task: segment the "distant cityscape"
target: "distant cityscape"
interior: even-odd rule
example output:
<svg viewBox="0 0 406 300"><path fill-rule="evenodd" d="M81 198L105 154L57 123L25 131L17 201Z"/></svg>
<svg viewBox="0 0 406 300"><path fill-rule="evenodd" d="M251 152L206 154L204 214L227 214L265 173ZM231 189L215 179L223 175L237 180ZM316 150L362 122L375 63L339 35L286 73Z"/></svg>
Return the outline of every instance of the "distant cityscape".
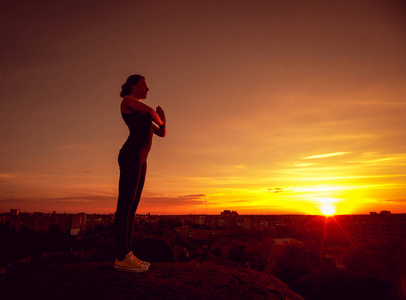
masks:
<svg viewBox="0 0 406 300"><path fill-rule="evenodd" d="M239 215L237 211L225 210L219 215L155 215L147 214L137 215L137 223L155 223L161 220L175 220L180 223L183 229L199 227L214 230L256 230L269 232L271 237L278 237L289 238L289 236L282 236L298 229L306 230L306 226L311 226L317 218L319 223L327 217L308 215ZM98 226L106 227L113 225L115 214L90 214L82 213L70 214L62 213L21 213L19 209L11 209L9 213L0 214L0 224L7 224L17 232L21 232L24 227L36 232L49 232L53 227L62 232L73 236L82 235L93 230ZM401 239L406 240L406 214L392 214L389 210L378 212L372 212L368 215L339 215L332 217L342 229L349 243L360 243L391 239Z"/></svg>
<svg viewBox="0 0 406 300"><path fill-rule="evenodd" d="M319 215L240 215L237 211L225 210L218 215L155 215L147 214L137 215L134 234L134 248L140 256L152 261L209 261L236 264L258 270L267 274L274 274L304 295L311 295L313 289L296 284L307 276L319 276L320 270L328 270L328 274L335 274L337 280L347 280L356 274L360 284L365 280L377 280L382 283L390 282L388 288L402 297L406 295L406 214L393 214L389 211L373 212L367 215L337 215L328 217ZM114 261L114 214L58 213L26 213L12 208L9 213L0 214L0 237L4 246L0 250L0 273L4 274L11 265L23 262L61 261L65 262L88 261ZM373 284L364 289L362 293L374 293Z"/></svg>

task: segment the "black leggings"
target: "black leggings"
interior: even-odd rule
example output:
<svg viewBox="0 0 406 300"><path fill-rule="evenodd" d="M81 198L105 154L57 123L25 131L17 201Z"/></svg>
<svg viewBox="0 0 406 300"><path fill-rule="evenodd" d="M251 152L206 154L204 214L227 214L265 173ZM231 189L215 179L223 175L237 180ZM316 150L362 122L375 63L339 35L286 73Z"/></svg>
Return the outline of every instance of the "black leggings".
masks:
<svg viewBox="0 0 406 300"><path fill-rule="evenodd" d="M131 246L132 235L135 219L135 215L141 196L145 180L147 165L147 160L146 156L134 154L129 155L122 151L120 152L118 160L120 169L119 192L114 226L116 242L116 256L118 260L123 260L126 254L132 251Z"/></svg>

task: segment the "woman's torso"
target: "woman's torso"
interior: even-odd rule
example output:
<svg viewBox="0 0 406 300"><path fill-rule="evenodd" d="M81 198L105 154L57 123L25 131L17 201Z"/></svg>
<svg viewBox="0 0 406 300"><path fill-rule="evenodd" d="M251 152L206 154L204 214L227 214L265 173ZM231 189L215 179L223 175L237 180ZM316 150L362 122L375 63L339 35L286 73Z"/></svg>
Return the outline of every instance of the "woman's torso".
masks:
<svg viewBox="0 0 406 300"><path fill-rule="evenodd" d="M128 127L130 132L128 137L126 141L121 149L121 152L125 152L129 154L137 154L147 156L150 150L152 143L152 138L153 134L152 123L151 119L145 114L135 111L131 113L125 113L121 112L122 117Z"/></svg>

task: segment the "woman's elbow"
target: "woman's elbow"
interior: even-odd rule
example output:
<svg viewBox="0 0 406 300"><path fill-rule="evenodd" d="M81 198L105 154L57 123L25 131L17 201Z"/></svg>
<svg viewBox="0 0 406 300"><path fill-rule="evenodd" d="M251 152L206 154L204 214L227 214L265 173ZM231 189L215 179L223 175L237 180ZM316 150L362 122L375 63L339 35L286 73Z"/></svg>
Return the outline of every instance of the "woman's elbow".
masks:
<svg viewBox="0 0 406 300"><path fill-rule="evenodd" d="M166 129L167 128L165 128L161 129L161 130L160 134L161 132L161 137L165 137L167 132Z"/></svg>

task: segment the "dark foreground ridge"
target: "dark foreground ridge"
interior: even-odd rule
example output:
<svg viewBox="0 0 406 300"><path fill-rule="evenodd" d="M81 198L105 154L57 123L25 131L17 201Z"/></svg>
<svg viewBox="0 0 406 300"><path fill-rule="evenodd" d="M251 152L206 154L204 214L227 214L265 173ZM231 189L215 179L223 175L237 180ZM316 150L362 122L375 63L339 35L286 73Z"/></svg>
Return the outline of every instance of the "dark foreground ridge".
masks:
<svg viewBox="0 0 406 300"><path fill-rule="evenodd" d="M219 265L211 262L200 263L196 262L153 263L148 272L135 274L115 271L112 263L104 262L100 263L60 263L37 266L31 265L17 267L8 271L0 280L0 288L3 299L263 299L304 300L285 284L276 278L254 270L243 268Z"/></svg>

